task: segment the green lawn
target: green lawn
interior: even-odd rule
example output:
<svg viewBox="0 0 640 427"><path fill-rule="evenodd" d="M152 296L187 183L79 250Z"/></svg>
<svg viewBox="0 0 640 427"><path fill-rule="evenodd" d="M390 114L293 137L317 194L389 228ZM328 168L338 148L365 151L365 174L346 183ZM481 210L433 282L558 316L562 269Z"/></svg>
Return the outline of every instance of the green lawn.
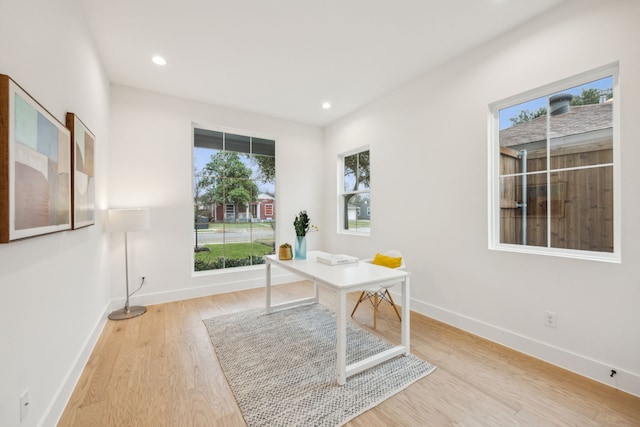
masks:
<svg viewBox="0 0 640 427"><path fill-rule="evenodd" d="M269 254L274 253L271 246L255 242L251 243L248 242L244 243L228 243L224 245L220 244L203 245L211 250L207 252L195 252L195 259L200 259L204 260L215 259L219 257L234 258L244 258L251 255L258 256L263 256Z"/></svg>

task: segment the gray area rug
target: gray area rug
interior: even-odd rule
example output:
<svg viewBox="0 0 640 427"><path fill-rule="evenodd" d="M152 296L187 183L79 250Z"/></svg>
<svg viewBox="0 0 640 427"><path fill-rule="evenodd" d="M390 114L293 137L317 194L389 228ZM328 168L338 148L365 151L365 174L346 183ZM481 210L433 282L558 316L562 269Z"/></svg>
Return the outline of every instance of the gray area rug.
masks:
<svg viewBox="0 0 640 427"><path fill-rule="evenodd" d="M215 317L204 321L220 363L248 426L340 426L435 370L434 366L414 356L400 356L348 378L346 386L337 385L336 362L336 315L321 304L313 304L276 312L267 316L264 309L259 309ZM392 347L389 343L356 326L353 322L347 321L347 364L361 360L377 352Z"/></svg>

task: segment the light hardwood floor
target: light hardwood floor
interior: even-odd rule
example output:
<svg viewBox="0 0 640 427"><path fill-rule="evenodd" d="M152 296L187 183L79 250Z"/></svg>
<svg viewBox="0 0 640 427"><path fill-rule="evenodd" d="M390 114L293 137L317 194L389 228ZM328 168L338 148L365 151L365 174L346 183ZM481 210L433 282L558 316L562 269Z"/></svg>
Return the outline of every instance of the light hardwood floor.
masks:
<svg viewBox="0 0 640 427"><path fill-rule="evenodd" d="M349 427L407 426L640 426L640 399L628 394L571 373L418 314L411 313L411 352L437 366L435 372L348 423ZM244 421L220 368L202 320L218 315L264 306L264 289L257 289L151 306L144 316L123 321L108 321L60 421L59 426L243 426ZM376 333L394 342L399 342L399 322L390 306L384 306L380 311ZM275 301L311 294L310 283L275 286L273 292ZM359 325L368 329L372 326L372 307L363 303L353 317ZM333 295L321 292L321 303L333 307ZM354 304L357 293L349 296Z"/></svg>

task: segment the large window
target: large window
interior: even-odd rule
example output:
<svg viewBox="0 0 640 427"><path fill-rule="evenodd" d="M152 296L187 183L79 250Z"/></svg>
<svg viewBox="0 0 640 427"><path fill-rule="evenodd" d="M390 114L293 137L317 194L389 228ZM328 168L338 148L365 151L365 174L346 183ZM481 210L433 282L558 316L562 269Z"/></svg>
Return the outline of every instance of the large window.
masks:
<svg viewBox="0 0 640 427"><path fill-rule="evenodd" d="M370 222L371 208L370 185L370 153L368 148L367 148L344 154L340 158L340 166L342 182L340 194L340 217L341 231L345 232L369 235L371 230Z"/></svg>
<svg viewBox="0 0 640 427"><path fill-rule="evenodd" d="M620 261L619 240L618 142L616 121L617 113L617 65L611 65L492 105L491 168L491 202L490 246L495 249L530 252L611 261Z"/></svg>
<svg viewBox="0 0 640 427"><path fill-rule="evenodd" d="M275 169L275 141L267 139L230 133L194 126L193 131L193 195L194 217L194 271L201 271L264 264L264 255L275 253L275 206L276 202Z"/></svg>

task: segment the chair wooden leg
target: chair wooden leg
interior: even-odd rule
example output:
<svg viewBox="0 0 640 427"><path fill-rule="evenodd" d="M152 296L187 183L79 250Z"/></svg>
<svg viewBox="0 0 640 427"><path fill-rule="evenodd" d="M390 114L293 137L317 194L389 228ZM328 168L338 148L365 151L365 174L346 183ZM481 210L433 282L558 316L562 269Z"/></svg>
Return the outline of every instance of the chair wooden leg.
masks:
<svg viewBox="0 0 640 427"><path fill-rule="evenodd" d="M385 292L388 297L391 304L394 309L396 314L400 321L402 320L401 317L401 316L391 296L387 288L387 290L385 290Z"/></svg>
<svg viewBox="0 0 640 427"><path fill-rule="evenodd" d="M359 297L357 302L351 314L351 316L352 318L354 314L359 305L362 301L365 294L365 293L363 290Z"/></svg>

